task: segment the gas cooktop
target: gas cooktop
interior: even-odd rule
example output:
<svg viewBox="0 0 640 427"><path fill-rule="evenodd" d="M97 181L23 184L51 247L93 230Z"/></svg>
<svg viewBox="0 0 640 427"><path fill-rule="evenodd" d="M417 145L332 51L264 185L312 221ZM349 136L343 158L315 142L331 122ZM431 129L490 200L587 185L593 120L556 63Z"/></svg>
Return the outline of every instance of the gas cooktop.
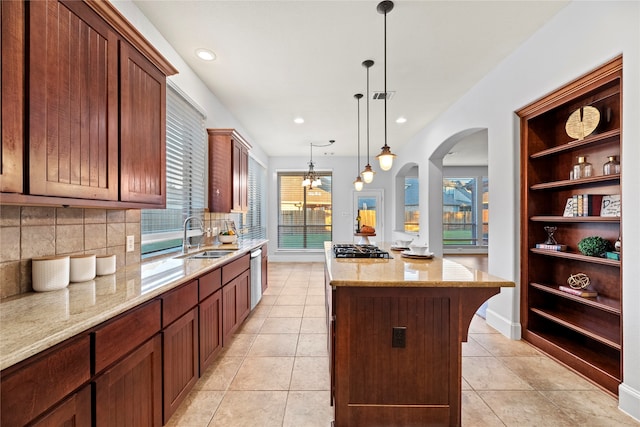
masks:
<svg viewBox="0 0 640 427"><path fill-rule="evenodd" d="M351 244L346 243L342 244L333 244L333 251L336 258L382 258L387 259L391 258L389 252L385 251L374 245L366 244L361 245L359 244Z"/></svg>

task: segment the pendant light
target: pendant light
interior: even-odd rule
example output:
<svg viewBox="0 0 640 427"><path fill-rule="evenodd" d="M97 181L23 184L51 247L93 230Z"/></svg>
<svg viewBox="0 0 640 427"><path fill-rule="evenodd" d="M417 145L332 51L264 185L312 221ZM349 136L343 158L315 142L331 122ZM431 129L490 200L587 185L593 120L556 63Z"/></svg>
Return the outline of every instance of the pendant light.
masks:
<svg viewBox="0 0 640 427"><path fill-rule="evenodd" d="M369 71L370 67L374 65L374 60L365 60L362 64L367 70L367 83L366 87L367 93L367 112L366 116L367 120L367 164L364 169L361 173L364 183L368 184L372 182L375 174L369 162L369 98L370 100L369 91Z"/></svg>
<svg viewBox="0 0 640 427"><path fill-rule="evenodd" d="M312 151L313 147L326 147L331 145L335 143L335 140L330 140L328 144L318 144L310 143L310 160L308 164L309 168L308 172L306 173L302 182L302 186L306 187L310 190L316 187L319 187L322 183L320 177L316 173L314 169L314 165L312 155Z"/></svg>
<svg viewBox="0 0 640 427"><path fill-rule="evenodd" d="M387 40L386 21L387 13L393 9L394 5L392 1L387 0L380 2L377 6L377 12L384 14L384 94L384 145L380 154L376 157L379 161L380 167L383 171L387 171L391 169L393 164L393 159L397 156L391 152L390 148L387 144L387 100L388 96L387 87Z"/></svg>
<svg viewBox="0 0 640 427"><path fill-rule="evenodd" d="M360 99L364 96L359 93L354 95L357 101L357 161L357 171L361 170L360 169L360 161L359 163L360 157ZM364 183L360 176L359 171L357 177L353 183L356 191L362 191Z"/></svg>

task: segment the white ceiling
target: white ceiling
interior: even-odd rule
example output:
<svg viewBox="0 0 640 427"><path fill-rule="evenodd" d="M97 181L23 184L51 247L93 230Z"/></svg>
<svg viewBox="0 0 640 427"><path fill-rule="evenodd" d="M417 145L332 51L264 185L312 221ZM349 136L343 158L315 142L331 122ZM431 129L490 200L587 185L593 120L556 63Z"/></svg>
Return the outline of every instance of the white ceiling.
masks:
<svg viewBox="0 0 640 427"><path fill-rule="evenodd" d="M322 144L332 139L337 141L331 148L314 149L314 156L330 155L343 156L355 155L357 146L357 104L353 95L358 92L366 94L366 69L360 64L368 58L377 62L370 70L370 92L384 90L383 46L384 40L384 16L376 11L377 1L285 1L206 1L138 0L134 2L248 132L247 139L258 145L270 156L308 156L310 143ZM415 1L399 0L387 17L387 90L396 92L388 104L388 143L395 152L414 135L442 112L566 5L568 1ZM384 142L384 101L372 100L370 104L370 154L373 159ZM366 157L366 97L361 100L361 131L362 155ZM209 64L197 58L194 53L197 48L208 48L216 53L217 59ZM294 124L293 119L298 116L304 117L305 124ZM394 122L401 115L408 121L401 125Z"/></svg>

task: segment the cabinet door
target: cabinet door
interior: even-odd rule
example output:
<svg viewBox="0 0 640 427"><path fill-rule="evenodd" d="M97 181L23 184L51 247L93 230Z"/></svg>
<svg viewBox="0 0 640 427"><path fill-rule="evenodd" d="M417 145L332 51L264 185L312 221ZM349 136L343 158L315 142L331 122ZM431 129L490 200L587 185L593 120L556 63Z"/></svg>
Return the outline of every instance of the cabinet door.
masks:
<svg viewBox="0 0 640 427"><path fill-rule="evenodd" d="M83 2L48 1L29 2L30 29L29 43L29 194L87 199L118 200L118 40L114 31Z"/></svg>
<svg viewBox="0 0 640 427"><path fill-rule="evenodd" d="M96 392L96 404L95 408L96 426L131 427L162 426L162 355L161 336L158 334L135 350L130 355L98 377L95 382Z"/></svg>
<svg viewBox="0 0 640 427"><path fill-rule="evenodd" d="M251 284L250 271L248 270L236 278L236 314L238 327L247 317L251 310L251 299L250 292Z"/></svg>
<svg viewBox="0 0 640 427"><path fill-rule="evenodd" d="M77 389L90 381L91 367L90 352L91 352L89 335L83 335L42 354L35 356L24 363L2 371L0 387L0 406L2 410L0 414L0 423L3 427L22 426L38 417L56 405Z"/></svg>
<svg viewBox="0 0 640 427"><path fill-rule="evenodd" d="M239 196L240 200L239 203L239 207L241 211L248 211L248 160L249 158L247 149L243 147L240 152L239 179Z"/></svg>
<svg viewBox="0 0 640 427"><path fill-rule="evenodd" d="M2 1L0 5L1 23L0 102L1 114L0 118L1 128L0 153L0 191L23 193L23 165L24 131L23 121L25 112L24 108L25 48L24 43L25 3L17 1Z"/></svg>
<svg viewBox="0 0 640 427"><path fill-rule="evenodd" d="M200 357L200 375L212 363L216 356L222 348L223 341L222 330L222 291L218 290L212 294L209 298L200 303L199 310Z"/></svg>
<svg viewBox="0 0 640 427"><path fill-rule="evenodd" d="M223 287L222 291L223 321L222 325L223 329L223 345L226 345L229 341L237 328L237 305L236 284L236 280L234 279Z"/></svg>
<svg viewBox="0 0 640 427"><path fill-rule="evenodd" d="M262 293L264 293L268 287L268 258L266 250L266 244L263 248L261 266L261 278L262 284L261 282Z"/></svg>
<svg viewBox="0 0 640 427"><path fill-rule="evenodd" d="M120 84L121 106L120 114L121 186L121 201L144 203L161 207L165 207L166 143L165 136L166 80L164 75L142 55L127 44L122 41L120 52Z"/></svg>
<svg viewBox="0 0 640 427"><path fill-rule="evenodd" d="M193 308L163 331L163 354L164 364L163 368L164 388L164 423L167 423L169 419L197 381L199 372L198 361L198 308Z"/></svg>
<svg viewBox="0 0 640 427"><path fill-rule="evenodd" d="M90 426L92 421L92 399L91 386L87 385L69 398L61 405L52 411L39 421L31 425L34 427L56 427L79 426Z"/></svg>

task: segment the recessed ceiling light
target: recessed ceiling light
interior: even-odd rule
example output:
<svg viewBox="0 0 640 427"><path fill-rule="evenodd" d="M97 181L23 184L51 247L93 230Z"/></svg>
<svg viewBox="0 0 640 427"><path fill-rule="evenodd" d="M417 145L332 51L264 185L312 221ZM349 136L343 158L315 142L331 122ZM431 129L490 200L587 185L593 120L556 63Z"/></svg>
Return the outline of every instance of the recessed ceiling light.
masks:
<svg viewBox="0 0 640 427"><path fill-rule="evenodd" d="M304 119L301 117L298 117L294 118L294 123L298 124L302 124L304 123Z"/></svg>
<svg viewBox="0 0 640 427"><path fill-rule="evenodd" d="M212 61L216 59L216 56L214 52L210 50L202 48L198 48L195 52L197 56L201 59L205 61Z"/></svg>
<svg viewBox="0 0 640 427"><path fill-rule="evenodd" d="M402 117L400 117L396 119L396 123L401 124L405 123L407 120L406 118L401 116Z"/></svg>

